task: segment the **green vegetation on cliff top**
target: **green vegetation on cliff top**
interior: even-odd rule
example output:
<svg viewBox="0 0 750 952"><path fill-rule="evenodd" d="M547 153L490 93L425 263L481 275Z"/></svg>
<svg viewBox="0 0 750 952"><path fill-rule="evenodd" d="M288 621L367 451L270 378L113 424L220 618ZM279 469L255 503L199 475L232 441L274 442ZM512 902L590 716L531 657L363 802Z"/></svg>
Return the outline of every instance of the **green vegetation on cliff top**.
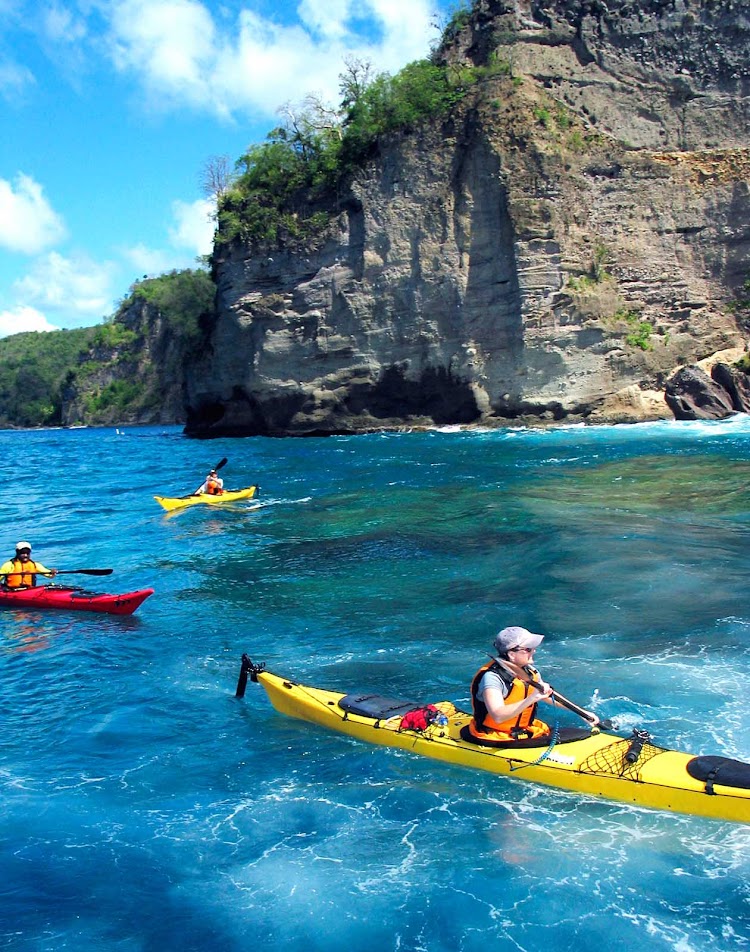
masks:
<svg viewBox="0 0 750 952"><path fill-rule="evenodd" d="M341 101L337 110L326 106L314 97L309 97L300 111L285 107L286 123L270 132L265 143L252 146L236 163L237 174L218 198L217 244L227 244L237 240L262 244L290 246L305 241L326 227L336 209L336 198L344 182L377 152L379 141L391 134L412 130L431 119L448 114L476 81L488 72L505 72L501 62L484 69L472 67L453 68L430 60L419 60L407 65L395 76L384 73L371 78L369 64L351 60L340 78Z"/></svg>

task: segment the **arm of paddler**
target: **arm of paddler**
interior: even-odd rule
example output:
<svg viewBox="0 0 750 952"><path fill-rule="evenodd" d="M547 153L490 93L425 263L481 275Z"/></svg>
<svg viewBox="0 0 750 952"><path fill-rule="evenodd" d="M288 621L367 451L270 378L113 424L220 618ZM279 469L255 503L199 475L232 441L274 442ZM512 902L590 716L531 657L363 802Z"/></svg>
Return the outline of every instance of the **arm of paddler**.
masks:
<svg viewBox="0 0 750 952"><path fill-rule="evenodd" d="M551 703L552 690L549 685L540 684L538 688L533 689L528 696L515 703L507 704L502 691L496 688L489 687L484 690L483 697L484 703L493 720L498 724L516 717L523 711L542 700L546 700Z"/></svg>
<svg viewBox="0 0 750 952"><path fill-rule="evenodd" d="M42 575L46 577L54 578L59 570L55 569L50 569L38 562L35 562L35 568L34 570L35 574Z"/></svg>

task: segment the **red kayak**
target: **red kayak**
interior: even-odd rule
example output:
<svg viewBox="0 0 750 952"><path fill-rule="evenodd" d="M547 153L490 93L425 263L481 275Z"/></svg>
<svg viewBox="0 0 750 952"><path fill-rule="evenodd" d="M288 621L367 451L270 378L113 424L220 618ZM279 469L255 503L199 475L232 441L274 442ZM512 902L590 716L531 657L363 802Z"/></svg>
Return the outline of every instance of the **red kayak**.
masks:
<svg viewBox="0 0 750 952"><path fill-rule="evenodd" d="M119 615L131 615L154 591L152 587L125 594L114 594L94 593L71 587L48 585L16 590L0 589L0 607L9 607L19 609L27 609L50 608L105 613Z"/></svg>

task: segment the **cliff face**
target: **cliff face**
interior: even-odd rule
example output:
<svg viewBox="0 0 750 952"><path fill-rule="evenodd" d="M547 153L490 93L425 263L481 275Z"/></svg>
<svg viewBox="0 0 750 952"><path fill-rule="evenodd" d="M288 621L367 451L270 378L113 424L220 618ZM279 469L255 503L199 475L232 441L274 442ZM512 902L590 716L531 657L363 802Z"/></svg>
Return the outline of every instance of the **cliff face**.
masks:
<svg viewBox="0 0 750 952"><path fill-rule="evenodd" d="M184 422L184 366L187 351L186 340L175 332L158 308L143 301L138 301L120 311L116 323L103 326L90 349L81 355L79 368L72 373L62 395L62 424L67 425L84 422L95 425L132 423L143 424L167 424Z"/></svg>
<svg viewBox="0 0 750 952"><path fill-rule="evenodd" d="M217 316L204 355L187 374L187 432L197 436L353 432L386 426L564 419L623 420L672 415L661 394L672 370L726 348L743 346L749 331L736 304L750 275L750 22L746 5L729 0L538 2L476 2L469 23L440 54L454 66L496 64L445 122L382 142L379 155L352 181L327 234L304 253L281 249L261 254L237 245L216 252Z"/></svg>

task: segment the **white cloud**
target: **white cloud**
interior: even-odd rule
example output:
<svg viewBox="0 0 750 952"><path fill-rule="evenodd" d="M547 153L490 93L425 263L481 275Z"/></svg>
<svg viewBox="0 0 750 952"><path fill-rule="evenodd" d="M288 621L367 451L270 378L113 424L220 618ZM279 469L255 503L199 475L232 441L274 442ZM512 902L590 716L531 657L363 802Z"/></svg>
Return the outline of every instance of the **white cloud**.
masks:
<svg viewBox="0 0 750 952"><path fill-rule="evenodd" d="M59 329L48 322L46 318L40 311L28 306L19 305L13 310L0 311L0 338L19 333L31 331L47 332Z"/></svg>
<svg viewBox="0 0 750 952"><path fill-rule="evenodd" d="M35 261L27 274L13 283L13 289L17 298L31 305L38 305L49 311L58 312L64 316L66 326L85 326L107 316L114 310L112 289L114 268L111 264L94 262L86 255L63 256L56 252L52 252Z"/></svg>
<svg viewBox="0 0 750 952"><path fill-rule="evenodd" d="M41 19L44 35L48 39L56 44L69 44L77 42L85 38L87 31L85 20L78 16L70 9L59 4L53 3L42 12Z"/></svg>
<svg viewBox="0 0 750 952"><path fill-rule="evenodd" d="M168 230L173 247L189 249L196 257L209 254L213 249L213 241L215 229L215 202L204 199L200 199L192 203L187 203L180 201L173 202L172 207L176 225Z"/></svg>
<svg viewBox="0 0 750 952"><path fill-rule="evenodd" d="M159 97L168 96L167 104L187 102L196 105L207 105L209 97L210 75L214 68L216 57L214 25L209 11L201 4L192 0L122 0L113 5L111 24L114 43L113 56L116 66L122 71L132 71L143 78L148 88Z"/></svg>
<svg viewBox="0 0 750 952"><path fill-rule="evenodd" d="M123 250L122 254L129 263L136 274L136 278L143 276L155 276L185 265L183 261L178 262L173 252L151 248L141 243Z"/></svg>
<svg viewBox="0 0 750 952"><path fill-rule="evenodd" d="M29 69L9 60L0 61L0 94L10 103L17 105L19 99L25 92L27 88L35 84L35 78Z"/></svg>
<svg viewBox="0 0 750 952"><path fill-rule="evenodd" d="M249 5L242 7L235 22L214 20L208 7L197 0L119 0L113 4L110 22L111 56L120 71L131 73L144 84L152 109L186 106L228 118L238 112L262 112L270 117L284 101L301 99L309 92L319 92L331 101L338 101L339 78L347 55L372 60L377 70L395 71L409 61L427 55L430 40L437 37L432 24L434 5L430 0L303 0L299 8L300 23L287 25L261 17Z"/></svg>
<svg viewBox="0 0 750 952"><path fill-rule="evenodd" d="M171 248L153 248L141 243L125 249L121 252L138 278L142 276L153 276L173 270L196 267L196 258L212 253L215 227L215 202L205 199L200 199L192 203L176 200L172 202L173 223L167 227L168 238Z"/></svg>
<svg viewBox="0 0 750 952"><path fill-rule="evenodd" d="M90 40L96 41L89 33L89 23L87 19L93 12L85 2L81 10L74 10L72 4L65 4L53 1L39 12L37 30L41 47L50 61L56 64L67 81L80 92L94 62L89 44Z"/></svg>
<svg viewBox="0 0 750 952"><path fill-rule="evenodd" d="M299 6L298 11L301 20L313 30L328 38L341 39L346 33L346 22L351 4L350 0L302 0Z"/></svg>
<svg viewBox="0 0 750 952"><path fill-rule="evenodd" d="M16 176L15 184L0 178L0 246L12 251L30 254L36 254L57 243L65 237L66 231L62 218L53 210L44 195L42 187L29 176L21 173Z"/></svg>

